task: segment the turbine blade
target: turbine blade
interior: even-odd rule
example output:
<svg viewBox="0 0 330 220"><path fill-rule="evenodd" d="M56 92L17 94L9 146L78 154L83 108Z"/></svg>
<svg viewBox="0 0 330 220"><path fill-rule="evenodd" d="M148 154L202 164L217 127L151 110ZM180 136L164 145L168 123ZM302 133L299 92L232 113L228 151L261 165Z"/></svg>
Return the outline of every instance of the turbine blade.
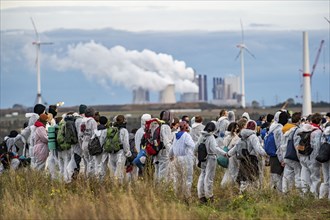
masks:
<svg viewBox="0 0 330 220"><path fill-rule="evenodd" d="M36 26L32 17L30 17L32 23L36 34L37 40L39 40L39 36L38 32L36 28Z"/></svg>
<svg viewBox="0 0 330 220"><path fill-rule="evenodd" d="M253 53L249 51L247 47L245 47L246 50L255 60L256 58L254 54L251 54Z"/></svg>
<svg viewBox="0 0 330 220"><path fill-rule="evenodd" d="M236 57L235 58L235 62L241 54L242 50L240 48L240 50Z"/></svg>

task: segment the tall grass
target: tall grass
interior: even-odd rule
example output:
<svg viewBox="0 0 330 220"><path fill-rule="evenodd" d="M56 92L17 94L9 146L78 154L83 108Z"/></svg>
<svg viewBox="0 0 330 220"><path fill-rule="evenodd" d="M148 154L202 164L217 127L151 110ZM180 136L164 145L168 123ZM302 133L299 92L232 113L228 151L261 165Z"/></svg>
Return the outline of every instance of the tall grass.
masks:
<svg viewBox="0 0 330 220"><path fill-rule="evenodd" d="M150 175L143 179L129 184L120 185L110 180L109 175L103 183L91 178L87 180L80 178L69 184L52 180L46 174L27 169L6 172L0 176L0 213L1 219L330 219L330 202L326 200L318 200L310 196L302 197L294 191L286 195L280 194L270 189L268 183L268 175L267 170L263 188L258 190L252 189L246 191L243 195L239 195L237 185L220 188L220 183L224 172L223 168L218 168L214 185L215 202L207 205L200 205L198 200L196 187L199 170L194 171L194 182L191 200L187 201L175 195L172 184L154 184Z"/></svg>

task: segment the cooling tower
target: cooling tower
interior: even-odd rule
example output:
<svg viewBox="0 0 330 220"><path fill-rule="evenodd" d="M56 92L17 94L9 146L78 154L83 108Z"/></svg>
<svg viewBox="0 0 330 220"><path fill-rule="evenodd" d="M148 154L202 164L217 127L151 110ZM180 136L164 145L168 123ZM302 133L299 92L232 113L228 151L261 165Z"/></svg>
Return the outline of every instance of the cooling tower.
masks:
<svg viewBox="0 0 330 220"><path fill-rule="evenodd" d="M164 90L160 91L159 98L159 102L162 103L176 103L175 93L175 89L174 84L171 84L167 86Z"/></svg>
<svg viewBox="0 0 330 220"><path fill-rule="evenodd" d="M198 97L199 93L196 93L190 92L188 93L183 93L181 96L181 102L194 102L198 101Z"/></svg>
<svg viewBox="0 0 330 220"><path fill-rule="evenodd" d="M149 98L149 91L144 89L140 87L138 89L134 89L133 92L133 104L142 104L149 103L150 99Z"/></svg>

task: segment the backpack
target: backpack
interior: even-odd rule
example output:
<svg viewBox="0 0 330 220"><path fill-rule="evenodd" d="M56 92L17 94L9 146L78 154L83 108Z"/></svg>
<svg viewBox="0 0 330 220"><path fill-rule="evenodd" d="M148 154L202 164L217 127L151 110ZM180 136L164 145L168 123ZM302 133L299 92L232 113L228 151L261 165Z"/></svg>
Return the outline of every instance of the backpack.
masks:
<svg viewBox="0 0 330 220"><path fill-rule="evenodd" d="M163 142L160 141L161 131L161 127L164 123L164 121L157 119L159 118L156 118L146 121L145 128L145 132L142 138L141 143L144 144L145 149L148 155L150 155L154 156L158 154L160 150L161 150L165 147L164 146ZM153 131L152 132L154 126L157 125L156 129Z"/></svg>
<svg viewBox="0 0 330 220"><path fill-rule="evenodd" d="M205 142L205 138L199 145L197 151L198 167L201 168L201 162L205 162L207 159L207 157L208 155L206 146L204 142Z"/></svg>
<svg viewBox="0 0 330 220"><path fill-rule="evenodd" d="M323 163L328 162L330 159L330 143L326 142L323 142L320 147L319 150L318 154L316 158L316 159L318 162Z"/></svg>
<svg viewBox="0 0 330 220"><path fill-rule="evenodd" d="M299 144L297 148L299 153L305 156L309 156L312 153L313 149L310 142L310 137L312 132L316 130L317 129L314 129L310 131L304 131L297 134L301 137Z"/></svg>
<svg viewBox="0 0 330 220"><path fill-rule="evenodd" d="M249 136L245 138L241 138L236 145L237 150L236 152L236 156L238 160L247 160L250 155L250 153L248 149L248 144L247 140Z"/></svg>
<svg viewBox="0 0 330 220"><path fill-rule="evenodd" d="M296 150L294 144L294 135L297 130L298 130L298 126L294 131L291 137L288 141L287 144L287 148L286 153L284 158L287 159L293 160L299 162L299 161Z"/></svg>
<svg viewBox="0 0 330 220"><path fill-rule="evenodd" d="M117 127L109 127L107 130L106 140L104 144L104 151L108 153L116 153L123 148L120 139L119 135L120 133L120 129Z"/></svg>
<svg viewBox="0 0 330 220"><path fill-rule="evenodd" d="M74 116L66 116L64 120L60 123L58 133L56 138L59 146L59 150L67 150L71 148L71 145L73 145L78 143L78 139L77 132L75 126L75 120Z"/></svg>
<svg viewBox="0 0 330 220"><path fill-rule="evenodd" d="M88 144L88 150L90 155L93 156L99 155L103 152L103 148L100 143L99 137L95 135L92 139L91 138Z"/></svg>
<svg viewBox="0 0 330 220"><path fill-rule="evenodd" d="M57 138L58 130L58 126L51 126L49 127L48 128L48 146L49 150L51 150L58 149L59 145L58 147Z"/></svg>
<svg viewBox="0 0 330 220"><path fill-rule="evenodd" d="M269 156L274 157L278 154L276 154L277 148L275 142L274 132L273 131L269 133L265 136L264 143L264 148L266 152Z"/></svg>

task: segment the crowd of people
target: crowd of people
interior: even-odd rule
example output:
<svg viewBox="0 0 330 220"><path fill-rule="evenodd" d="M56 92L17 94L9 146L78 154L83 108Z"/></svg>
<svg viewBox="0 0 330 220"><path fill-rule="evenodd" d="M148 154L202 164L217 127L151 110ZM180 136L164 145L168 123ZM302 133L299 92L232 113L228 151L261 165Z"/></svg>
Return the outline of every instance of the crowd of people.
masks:
<svg viewBox="0 0 330 220"><path fill-rule="evenodd" d="M197 186L197 194L202 204L214 201L213 186L217 168L225 169L220 185L224 187L237 185L241 194L249 187L261 188L263 182L265 166L270 166L270 184L273 189L285 194L295 188L302 196L311 193L317 198L330 198L330 160L321 161L317 158L324 152L324 148L330 146L330 113L323 115L316 113L303 117L299 111L293 113L283 109L271 114L262 116L257 120L252 120L247 112L240 116L235 115L235 111L221 110L214 121L204 122L202 115L184 115L179 118L169 111L161 111L159 117L146 113L141 116L141 126L130 131L126 128L127 120L124 115L118 115L112 118L101 115L92 108L82 104L76 112L67 112L61 116L57 115L58 110L56 105L51 105L47 108L41 104L35 104L33 113L25 114L28 119L21 131L12 131L5 137L1 147L1 153L0 174L7 169L17 169L23 166L46 173L53 179L60 179L68 183L76 180L79 175L85 178L95 177L101 181L110 173L109 177L121 183L125 181L134 181L144 174L144 169L148 160L154 169L154 182L172 182L175 192L187 198L191 197L194 171L199 170L199 176ZM150 136L154 138L150 144L156 152L151 155L148 150L147 133L146 124L155 119ZM114 130L119 134L117 139L111 135ZM92 146L91 141L96 138L98 143ZM225 161L226 165L220 164L220 160ZM204 149L205 155L201 160ZM159 142L155 138L158 134ZM102 146L97 148L93 146Z"/></svg>

